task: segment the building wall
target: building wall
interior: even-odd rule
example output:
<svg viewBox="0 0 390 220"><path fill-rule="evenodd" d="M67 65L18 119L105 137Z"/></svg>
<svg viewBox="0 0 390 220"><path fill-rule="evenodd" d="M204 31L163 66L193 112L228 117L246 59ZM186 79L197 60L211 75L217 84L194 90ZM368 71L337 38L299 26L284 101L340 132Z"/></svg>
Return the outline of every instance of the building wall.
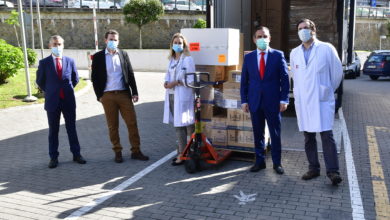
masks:
<svg viewBox="0 0 390 220"><path fill-rule="evenodd" d="M47 43L50 36L57 34L61 35L65 40L65 46L69 49L90 49L94 48L94 37L92 17L92 10L85 10L69 9L65 11L60 9L47 9L41 12L42 31L43 35L44 47L47 48ZM142 30L142 36L143 48L148 49L165 49L169 47L171 36L175 33L180 32L181 28L191 28L199 18L206 19L205 13L185 12L178 12L166 13L159 21L145 25ZM97 12L97 20L99 48L104 47L104 33L110 29L116 29L120 34L120 46L123 48L134 49L139 47L139 36L138 27L133 24L126 23L122 11L107 11L101 10L101 12ZM13 45L17 45L14 29L3 21L10 15L10 10L2 9L0 12L0 37ZM27 40L28 47L31 47L31 22L30 15L25 16ZM34 14L35 43L35 47L39 49L39 39L37 23L35 19L38 15Z"/></svg>
<svg viewBox="0 0 390 220"><path fill-rule="evenodd" d="M380 41L380 35L389 35L387 28L389 20L385 19L371 19L357 18L356 22L355 43L355 50L366 50L370 51L379 49ZM385 49L390 50L390 39L389 38L383 39L381 41L382 46L381 49Z"/></svg>

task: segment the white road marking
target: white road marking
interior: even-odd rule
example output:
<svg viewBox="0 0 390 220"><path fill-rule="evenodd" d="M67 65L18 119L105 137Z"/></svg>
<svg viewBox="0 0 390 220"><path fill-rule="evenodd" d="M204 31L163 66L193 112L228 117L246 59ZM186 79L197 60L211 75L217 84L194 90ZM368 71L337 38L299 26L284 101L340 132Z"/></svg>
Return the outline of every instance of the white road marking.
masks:
<svg viewBox="0 0 390 220"><path fill-rule="evenodd" d="M161 159L147 167L133 176L114 188L106 193L102 194L102 196L94 200L77 210L67 217L64 219L77 219L91 210L97 206L101 204L110 198L122 192L131 185L164 163L176 155L177 151L175 150L170 153Z"/></svg>
<svg viewBox="0 0 390 220"><path fill-rule="evenodd" d="M364 214L364 210L359 185L353 158L351 143L346 124L342 109L340 107L339 114L340 120L341 122L343 142L345 151L346 169L347 167L348 182L350 194L352 213L352 218L355 220L365 220Z"/></svg>
<svg viewBox="0 0 390 220"><path fill-rule="evenodd" d="M256 198L257 193L253 194L247 194L249 195L244 194L240 189L239 194L240 192L240 196L236 195L233 196L239 200L239 205L244 205L249 202L255 201L256 200L255 196Z"/></svg>

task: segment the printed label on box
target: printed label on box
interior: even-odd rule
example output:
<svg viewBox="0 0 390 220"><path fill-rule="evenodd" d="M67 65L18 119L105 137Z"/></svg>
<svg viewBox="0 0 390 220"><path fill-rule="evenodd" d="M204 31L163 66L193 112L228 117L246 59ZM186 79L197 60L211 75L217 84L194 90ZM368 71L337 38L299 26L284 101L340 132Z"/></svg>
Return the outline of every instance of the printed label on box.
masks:
<svg viewBox="0 0 390 220"><path fill-rule="evenodd" d="M189 47L190 51L200 51L200 43L197 42L193 42L189 44Z"/></svg>
<svg viewBox="0 0 390 220"><path fill-rule="evenodd" d="M227 62L226 61L226 56L223 54L222 54L218 56L218 62L223 63Z"/></svg>

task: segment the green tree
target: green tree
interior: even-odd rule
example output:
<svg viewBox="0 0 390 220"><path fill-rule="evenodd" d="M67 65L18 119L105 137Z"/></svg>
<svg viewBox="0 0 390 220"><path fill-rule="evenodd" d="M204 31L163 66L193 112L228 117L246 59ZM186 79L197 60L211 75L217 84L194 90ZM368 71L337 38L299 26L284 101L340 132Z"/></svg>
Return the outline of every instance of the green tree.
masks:
<svg viewBox="0 0 390 220"><path fill-rule="evenodd" d="M156 21L164 14L164 9L162 3L158 0L131 0L124 6L123 10L124 16L125 14L125 19L128 23L132 23L138 26L139 32L139 48L142 49L142 27L146 24Z"/></svg>
<svg viewBox="0 0 390 220"><path fill-rule="evenodd" d="M193 28L206 28L207 26L207 24L205 20L200 18L199 18L194 25Z"/></svg>
<svg viewBox="0 0 390 220"><path fill-rule="evenodd" d="M12 46L2 39L0 39L0 84L4 84L6 79L13 76L17 74L17 71L23 67L24 67L23 56L23 54L21 50L17 47Z"/></svg>
<svg viewBox="0 0 390 220"><path fill-rule="evenodd" d="M19 21L19 13L14 10L12 10L11 13L10 17L9 17L5 20L5 24L6 23L13 26L15 33L18 45L19 48L20 46L18 34L17 27L18 27L20 26Z"/></svg>

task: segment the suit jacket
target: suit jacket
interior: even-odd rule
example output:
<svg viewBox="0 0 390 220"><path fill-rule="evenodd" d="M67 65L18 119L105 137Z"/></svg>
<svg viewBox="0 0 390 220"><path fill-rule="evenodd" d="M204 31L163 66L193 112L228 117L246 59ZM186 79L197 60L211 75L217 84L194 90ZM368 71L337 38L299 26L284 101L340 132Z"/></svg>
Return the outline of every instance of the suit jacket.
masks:
<svg viewBox="0 0 390 220"><path fill-rule="evenodd" d="M260 78L259 67L257 60L257 50L250 53L245 56L242 69L241 82L241 88L240 90L242 103L248 103L250 112L256 112L261 107L273 112L279 112L280 108L280 102L288 103L289 83L288 71L286 61L283 53L284 52L269 48L268 53L265 70L264 77L263 79Z"/></svg>
<svg viewBox="0 0 390 220"><path fill-rule="evenodd" d="M92 67L92 72L91 77L94 89L96 95L98 100L103 96L104 90L106 86L107 80L107 74L105 54L105 49L93 54ZM125 51L118 49L118 52L122 70L123 77L126 89L129 91L130 96L138 95L138 93L135 79L134 74L128 55Z"/></svg>
<svg viewBox="0 0 390 220"><path fill-rule="evenodd" d="M60 101L60 89L62 88L64 92L64 108L75 109L76 105L74 93L74 88L79 81L78 73L73 59L65 56L62 57L62 79L59 79L55 66L55 63L53 59L52 55L51 55L39 61L39 66L38 66L36 82L39 87L45 92L45 105L44 107L46 111L56 111Z"/></svg>

